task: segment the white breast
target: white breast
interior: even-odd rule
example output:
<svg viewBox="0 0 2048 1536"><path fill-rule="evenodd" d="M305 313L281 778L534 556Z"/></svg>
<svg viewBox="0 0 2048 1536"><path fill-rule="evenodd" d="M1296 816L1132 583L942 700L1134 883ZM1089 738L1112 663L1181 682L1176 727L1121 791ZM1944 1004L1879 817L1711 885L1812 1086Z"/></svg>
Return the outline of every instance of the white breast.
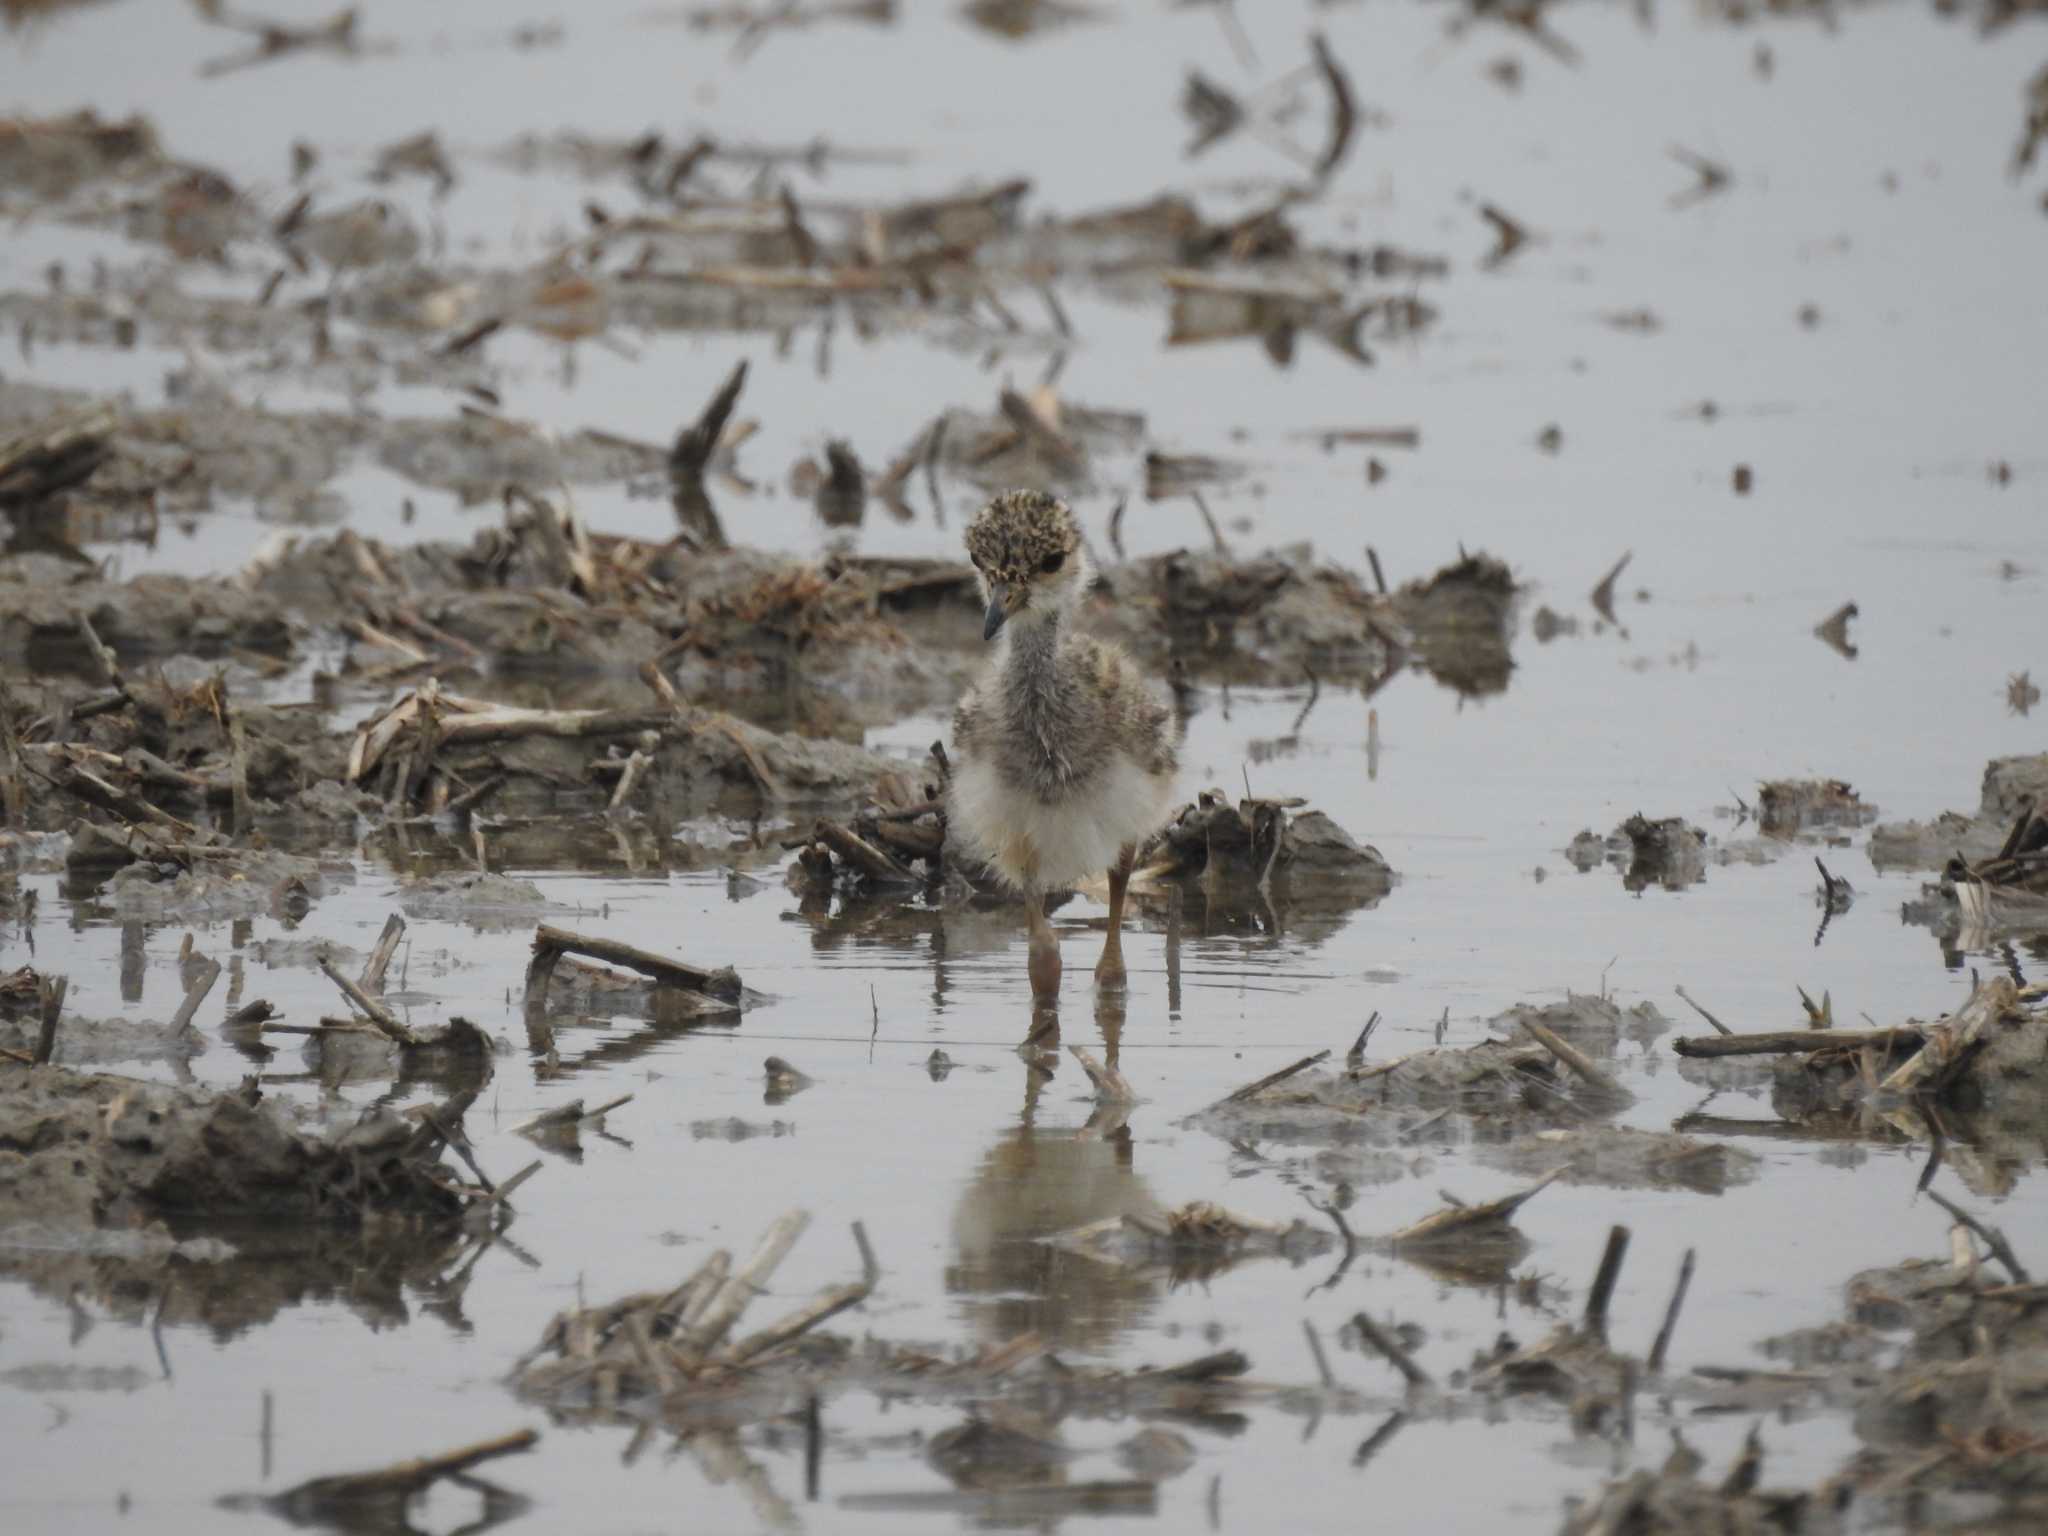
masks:
<svg viewBox="0 0 2048 1536"><path fill-rule="evenodd" d="M973 757L956 763L949 798L949 824L968 850L1020 889L1060 890L1106 870L1116 862L1123 847L1141 840L1164 822L1170 809L1173 785L1170 777L1154 777L1120 751L1098 772L1049 804L1004 782L992 763Z"/></svg>

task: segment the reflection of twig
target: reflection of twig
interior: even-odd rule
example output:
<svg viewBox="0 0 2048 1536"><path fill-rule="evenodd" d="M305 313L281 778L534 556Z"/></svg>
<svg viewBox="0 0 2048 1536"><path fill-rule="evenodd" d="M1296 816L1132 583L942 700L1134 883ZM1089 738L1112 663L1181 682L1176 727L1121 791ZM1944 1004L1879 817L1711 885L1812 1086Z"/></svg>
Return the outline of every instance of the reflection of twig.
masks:
<svg viewBox="0 0 2048 1536"><path fill-rule="evenodd" d="M1725 190L1732 185L1732 174L1726 167L1674 144L1667 151L1671 158L1694 172L1697 182L1670 198L1670 206L1675 209L1688 207Z"/></svg>
<svg viewBox="0 0 2048 1536"><path fill-rule="evenodd" d="M1311 1208L1330 1219L1337 1230L1344 1244L1343 1256L1329 1277L1310 1289L1309 1296L1320 1290L1333 1289L1348 1271L1358 1252L1358 1240L1339 1209L1334 1205L1317 1201L1314 1197L1305 1194L1304 1198Z"/></svg>
<svg viewBox="0 0 2048 1536"><path fill-rule="evenodd" d="M1324 79L1331 96L1331 123L1329 140L1315 165L1318 178L1327 178L1344 158L1357 125L1357 112L1349 81L1321 34L1313 34L1310 41L1315 62Z"/></svg>
<svg viewBox="0 0 2048 1536"><path fill-rule="evenodd" d="M301 27L275 22L219 15L216 19L225 26L253 35L256 40L248 50L211 59L199 67L201 77L212 78L253 66L271 62L297 52L323 50L353 57L362 50L354 31L359 15L352 6L321 22Z"/></svg>
<svg viewBox="0 0 2048 1536"><path fill-rule="evenodd" d="M1613 600L1616 580L1632 560L1632 551L1626 551L1604 575L1591 592L1591 601L1597 612L1609 623L1618 623L1613 606Z"/></svg>
<svg viewBox="0 0 2048 1536"><path fill-rule="evenodd" d="M1480 216L1495 230L1496 246L1481 259L1482 270L1495 270L1508 261L1529 240L1529 232L1523 225L1492 204L1482 204L1479 210Z"/></svg>
<svg viewBox="0 0 2048 1536"><path fill-rule="evenodd" d="M1421 1385L1431 1382L1431 1376L1417 1364L1410 1353L1388 1333L1380 1328L1365 1312L1361 1311L1353 1316L1352 1323L1363 1340L1380 1353L1400 1372L1410 1385Z"/></svg>

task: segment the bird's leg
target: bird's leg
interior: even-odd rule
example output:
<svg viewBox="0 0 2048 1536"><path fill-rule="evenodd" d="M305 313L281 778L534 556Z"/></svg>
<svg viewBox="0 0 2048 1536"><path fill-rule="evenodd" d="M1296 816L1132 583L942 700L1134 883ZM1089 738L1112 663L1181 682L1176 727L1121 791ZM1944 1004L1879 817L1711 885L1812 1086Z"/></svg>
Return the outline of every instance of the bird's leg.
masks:
<svg viewBox="0 0 2048 1536"><path fill-rule="evenodd" d="M1034 999L1056 999L1059 989L1062 965L1057 939L1044 910L1043 894L1035 890L1026 893L1026 904L1030 935L1028 968Z"/></svg>
<svg viewBox="0 0 2048 1536"><path fill-rule="evenodd" d="M1117 864L1108 871L1109 891L1107 931L1103 951L1095 971L1098 986L1123 986L1126 976L1121 945L1121 926L1127 889L1135 857L1135 846L1126 844L1120 855Z"/></svg>

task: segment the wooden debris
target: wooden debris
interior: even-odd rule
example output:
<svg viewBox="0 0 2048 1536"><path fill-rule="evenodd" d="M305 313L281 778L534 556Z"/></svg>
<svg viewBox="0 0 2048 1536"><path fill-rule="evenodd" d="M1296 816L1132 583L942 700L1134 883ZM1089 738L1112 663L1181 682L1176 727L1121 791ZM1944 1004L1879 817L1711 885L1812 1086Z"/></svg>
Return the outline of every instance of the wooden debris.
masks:
<svg viewBox="0 0 2048 1536"><path fill-rule="evenodd" d="M1127 1106L1135 1103L1137 1097L1134 1089L1117 1069L1103 1065L1090 1052L1079 1046L1070 1046L1069 1050L1082 1067L1095 1087L1097 1103L1107 1106Z"/></svg>
<svg viewBox="0 0 2048 1536"><path fill-rule="evenodd" d="M0 440L0 508L29 507L87 481L112 452L108 444L117 424L114 412L103 404L70 409Z"/></svg>
<svg viewBox="0 0 2048 1536"><path fill-rule="evenodd" d="M1450 1205L1392 1234L1386 1241L1396 1250L1462 1241L1506 1228L1518 1209L1559 1177L1563 1170L1555 1170L1522 1191L1477 1205Z"/></svg>
<svg viewBox="0 0 2048 1536"><path fill-rule="evenodd" d="M194 972L183 998L167 1029L168 1034L175 1036L190 1028L199 1007L221 974L222 967L218 961L208 958Z"/></svg>
<svg viewBox="0 0 2048 1536"><path fill-rule="evenodd" d="M1523 1030L1581 1079L1587 1087L1610 1101L1627 1102L1634 1096L1608 1073L1554 1031L1530 1018L1522 1019Z"/></svg>
<svg viewBox="0 0 2048 1536"><path fill-rule="evenodd" d="M401 1047L417 1048L424 1042L410 1027L399 1020L381 1000L372 997L357 983L340 973L330 960L323 956L318 961L319 969L343 994L346 999L385 1036Z"/></svg>
<svg viewBox="0 0 2048 1536"><path fill-rule="evenodd" d="M1332 1053L1327 1049L1296 1061L1288 1066L1235 1090L1211 1107L1245 1102L1267 1089L1329 1058Z"/></svg>
<svg viewBox="0 0 2048 1536"><path fill-rule="evenodd" d="M1685 1299L1695 1270L1696 1250L1689 1246L1683 1257L1674 1288L1648 1358L1647 1368L1651 1375L1662 1373L1681 1308Z"/></svg>
<svg viewBox="0 0 2048 1536"><path fill-rule="evenodd" d="M1608 1309L1631 1238L1630 1230L1625 1226L1617 1224L1611 1227L1593 1285L1589 1291L1581 1323L1582 1329L1593 1336L1605 1338Z"/></svg>
<svg viewBox="0 0 2048 1536"><path fill-rule="evenodd" d="M42 977L39 982L39 1031L33 1054L33 1065L44 1065L52 1060L62 1011L68 987L68 978L63 976Z"/></svg>
<svg viewBox="0 0 2048 1536"><path fill-rule="evenodd" d="M729 967L710 971L619 942L578 934L544 924L537 926L533 942L533 957L527 973L528 1008L534 1007L536 992L543 999L556 962L563 954L576 955L633 970L660 983L704 995L738 1007L744 992L739 976Z"/></svg>
<svg viewBox="0 0 2048 1536"><path fill-rule="evenodd" d="M1770 1054L1802 1054L1828 1050L1859 1050L1870 1046L1884 1052L1921 1046L1925 1033L1914 1025L1893 1028L1868 1030L1806 1030L1732 1033L1703 1037L1679 1037L1672 1042L1673 1051L1682 1056L1706 1058Z"/></svg>
<svg viewBox="0 0 2048 1536"><path fill-rule="evenodd" d="M356 985L366 994L375 995L383 993L389 966L406 928L404 919L399 913L392 913L388 918L378 941L366 963Z"/></svg>

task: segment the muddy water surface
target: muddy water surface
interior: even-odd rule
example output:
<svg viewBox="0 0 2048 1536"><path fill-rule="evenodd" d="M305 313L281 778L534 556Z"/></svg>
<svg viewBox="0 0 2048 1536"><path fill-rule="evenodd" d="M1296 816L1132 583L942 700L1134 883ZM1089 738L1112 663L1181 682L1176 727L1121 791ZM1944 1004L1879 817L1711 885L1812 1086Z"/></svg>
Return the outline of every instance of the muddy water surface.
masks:
<svg viewBox="0 0 2048 1536"><path fill-rule="evenodd" d="M1 1503L9 1530L219 1530L218 1499L537 1425L538 1449L488 1469L518 1530L889 1530L974 1524L970 1504L912 1517L861 1498L949 1490L924 1448L961 1415L847 1392L826 1403L821 1484L807 1497L802 1430L782 1421L745 1433L741 1468L663 1442L625 1462L626 1430L553 1427L502 1382L556 1310L674 1281L793 1206L816 1219L774 1286L790 1303L855 1269L847 1222L864 1221L885 1276L851 1329L955 1352L1037 1329L1070 1361L1136 1367L1237 1347L1262 1381L1315 1383L1303 1320L1334 1342L1355 1312L1418 1326L1420 1362L1443 1379L1507 1332L1528 1340L1575 1311L1612 1222L1635 1233L1613 1308L1617 1343L1643 1349L1685 1248L1701 1256L1674 1363L1756 1365L1764 1336L1834 1319L1855 1270L1946 1249L1943 1218L1912 1195L1924 1148L1754 1138L1761 1176L1722 1194L1554 1186L1519 1218L1548 1291L1461 1284L1395 1258L1264 1262L1182 1282L1052 1252L1032 1239L1093 1219L1201 1198L1283 1222L1332 1194L1307 1148L1228 1141L1182 1121L1233 1088L1381 1019L1374 1055L1479 1039L1501 1009L1578 990L1652 1001L1692 1034L1678 984L1739 1028L1797 1027L1796 985L1884 1025L1957 1007L1978 971L2048 965L2036 948L1953 956L1897 914L1922 877L1877 873L1856 844L1821 851L1860 896L1819 935L1811 847L1765 844L1732 811L1765 776L1840 775L1892 818L1972 805L1985 759L2042 747L2039 720L2008 711L2007 674L2048 668L2038 360L2048 354L2039 187L2005 175L2040 31L1987 40L1916 5L1855 7L1836 26L1729 27L1690 12L1560 11L1577 67L1485 25L1448 39L1440 8L1248 7L1255 72L1205 12L1130 7L1009 44L944 9L774 33L739 64L731 40L631 6L579 9L550 47L516 48L500 7L365 8L366 58L296 58L213 79L197 67L236 44L179 9L110 4L50 17L0 37L9 110L145 112L171 148L287 205L290 141L320 148L319 185L353 197L379 144L436 127L462 178L444 203L395 187L457 263L534 261L603 189L502 156L521 134L665 132L906 152L798 183L807 199L921 196L1025 174L1041 209L1067 214L1180 187L1221 211L1249 209L1291 166L1247 134L1188 164L1175 102L1187 65L1242 89L1292 68L1319 24L1375 115L1303 227L1317 239L1442 253L1450 275L1416 285L1441 318L1364 367L1310 338L1281 370L1251 341L1168 349L1162 305L1083 284L1066 296L1071 343L1031 313L1022 332L658 332L574 345L509 334L491 355L506 415L660 442L746 357L756 491L720 501L737 542L948 554L973 493L828 533L784 467L838 436L885 463L936 413L1060 369L1065 399L1143 412L1160 445L1246 460L1246 478L1211 496L1225 539L1246 550L1304 540L1349 565L1371 544L1396 582L1485 548L1527 583L1505 692L1466 698L1414 671L1385 686L1198 691L1183 785L1303 796L1385 854L1401 881L1374 907L1139 908L1124 1005L1096 1005L1083 983L1102 908L1066 905L1065 1040L1114 1051L1141 1099L1123 1136L1092 1134L1089 1085L1069 1060L1046 1080L1015 1051L1029 1024L1021 921L1001 908L798 898L782 882L784 819L507 838L547 910L412 923L392 987L416 1022L468 1016L507 1044L470 1126L481 1165L502 1175L533 1155L510 1127L565 1099L635 1098L527 1185L506 1238L390 1283L374 1254L210 1323L166 1302L160 1331L73 1308L49 1286L0 1290L0 1426L19 1455ZM1361 1467L1354 1456L1403 1398L1383 1360L1330 1343L1342 1404L1190 1427L1192 1470L1160 1485L1156 1513L1076 1516L1100 1527L1272 1529L1543 1530L1604 1474L1662 1460L1673 1424L1718 1468L1751 1422L1644 1399L1633 1445L1577 1433L1563 1407L1422 1407ZM274 964L280 942L317 937L368 951L407 878L468 857L426 833L336 850L353 873L300 920L128 925L42 876L35 922L0 931L0 958L68 974L85 1013L168 1018L184 935L228 966L226 994L309 1019L338 1005L311 964ZM564 1074L543 1081L527 1058L517 998L535 916L739 972L766 1000L734 1028L591 1016L559 1031ZM189 371L268 408L445 415L448 392L381 379L352 393L295 360L210 351L37 342L6 376L157 403ZM1347 1206L1352 1227L1374 1233L1525 1182L1427 1135ZM1613 865L1576 870L1562 848L1637 811L1699 823L1728 854L1685 890L1631 890ZM327 486L348 525L379 539L461 538L493 512L356 464ZM231 572L279 522L276 508L224 505L138 544L96 546L120 571ZM1662 1130L1690 1111L1770 1121L1768 1097L1681 1078L1666 1040L1620 1047L1631 1125ZM168 259L107 233L30 222L0 249L0 283L34 293L50 261L136 272ZM1816 1483L1855 1447L1844 1419L1816 1409L1769 1428L1771 1481ZM1191 505L1133 498L1120 531L1133 554L1209 538ZM668 502L615 483L577 493L594 527L664 537ZM1126 1477L1114 1451L1136 1422L1066 1425L1067 1481ZM367 1104L391 1086L299 1077L290 1044L266 1071L277 1092ZM2048 1207L2023 1177L1996 1216L2023 1251L2048 1257ZM1413 424L1420 450L1328 451L1305 429ZM420 1529L464 1529L484 1496L444 1484L413 1510ZM1675 143L1728 166L1734 185L1691 206ZM1480 202L1508 209L1535 238L1494 269ZM870 731L869 744L919 755L945 724L923 715ZM766 1102L761 1061L775 1054L817 1080L787 1102ZM1099 543L1134 456L1077 505ZM228 1085L252 1068L218 1037L189 1070ZM256 268L181 276L189 291L254 292ZM1810 632L1853 599L1852 658ZM1611 623L1583 595L1626 550ZM1538 638L1539 605L1577 630ZM1517 59L1515 93L1485 70Z"/></svg>

